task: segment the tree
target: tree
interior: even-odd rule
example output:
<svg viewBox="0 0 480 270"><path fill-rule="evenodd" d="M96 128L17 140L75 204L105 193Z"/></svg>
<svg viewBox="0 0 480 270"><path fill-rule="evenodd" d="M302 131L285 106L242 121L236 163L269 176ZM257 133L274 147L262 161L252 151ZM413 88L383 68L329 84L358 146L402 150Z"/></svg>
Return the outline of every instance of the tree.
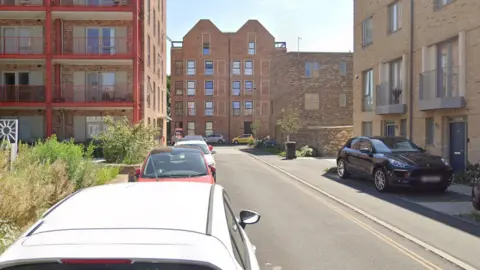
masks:
<svg viewBox="0 0 480 270"><path fill-rule="evenodd" d="M167 109L167 114L170 118L171 116L171 96L170 91L171 93L170 87L171 89L171 81L170 75L167 75L167 91L166 95Z"/></svg>
<svg viewBox="0 0 480 270"><path fill-rule="evenodd" d="M260 119L259 121L258 119L256 120L255 121L251 123L250 127L252 131L255 138L257 138L258 134L257 134L260 129L261 125Z"/></svg>
<svg viewBox="0 0 480 270"><path fill-rule="evenodd" d="M277 120L277 125L279 125L283 133L284 132L287 136L287 142L290 141L290 135L294 134L300 129L301 125L300 117L300 113L299 109L292 105L289 105L286 109L282 109L282 113L281 118Z"/></svg>

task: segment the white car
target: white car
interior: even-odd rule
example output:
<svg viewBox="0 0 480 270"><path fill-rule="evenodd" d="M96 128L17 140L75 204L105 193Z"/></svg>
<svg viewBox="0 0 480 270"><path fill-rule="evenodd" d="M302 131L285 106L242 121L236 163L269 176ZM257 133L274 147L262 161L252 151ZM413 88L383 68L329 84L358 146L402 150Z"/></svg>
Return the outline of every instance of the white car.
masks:
<svg viewBox="0 0 480 270"><path fill-rule="evenodd" d="M252 211L246 210L240 212L239 218L235 218L228 195L221 186L202 183L168 182L152 182L148 183L133 183L111 184L84 189L68 197L51 208L11 246L0 257L0 269L11 270L85 270L98 269L145 270L149 269L180 270L221 270L260 269L255 253L255 248L250 242L244 230L246 225L257 223L260 219L260 215Z"/></svg>
<svg viewBox="0 0 480 270"><path fill-rule="evenodd" d="M206 142L202 140L179 140L175 145L175 146L184 145L196 146L202 149L203 153L204 153L207 164L210 166L216 167L215 158L214 160L213 154L215 154L215 151L210 151L208 146Z"/></svg>

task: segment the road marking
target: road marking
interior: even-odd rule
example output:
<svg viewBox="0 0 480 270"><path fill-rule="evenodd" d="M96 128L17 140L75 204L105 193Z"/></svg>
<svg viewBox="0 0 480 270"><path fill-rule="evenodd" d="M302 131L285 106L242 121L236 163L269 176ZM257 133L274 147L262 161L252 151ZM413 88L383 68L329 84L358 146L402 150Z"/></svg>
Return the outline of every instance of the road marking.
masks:
<svg viewBox="0 0 480 270"><path fill-rule="evenodd" d="M324 191L302 179L282 169L251 154L247 154L248 156L261 162L279 171L300 183L301 184L310 188L311 189L316 191L331 199L344 206L354 211L397 234L411 241L429 251L466 270L477 270L476 268L452 256L441 250L436 248L417 238L403 231L398 228L383 221L352 205L327 192ZM397 243L400 247L402 245ZM409 251L410 253L414 254L413 252ZM374 231L376 230L370 227ZM390 240L392 241L396 243L394 240ZM409 250L407 249L402 246L404 249ZM433 268L436 269L441 269L439 268ZM377 233L381 234L380 232Z"/></svg>

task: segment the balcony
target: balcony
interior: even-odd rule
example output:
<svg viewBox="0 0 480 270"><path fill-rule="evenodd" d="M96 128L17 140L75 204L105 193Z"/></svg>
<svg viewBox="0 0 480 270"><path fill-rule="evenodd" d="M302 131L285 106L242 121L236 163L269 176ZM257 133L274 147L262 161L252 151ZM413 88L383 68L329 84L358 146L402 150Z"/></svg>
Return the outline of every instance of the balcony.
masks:
<svg viewBox="0 0 480 270"><path fill-rule="evenodd" d="M54 86L53 93L53 102L55 103L72 104L72 106L79 106L79 104L83 104L86 106L105 106L105 104L117 104L120 106L125 106L125 103L129 103L133 102L132 87L127 85L101 85L97 86L87 85L64 85L60 86Z"/></svg>
<svg viewBox="0 0 480 270"><path fill-rule="evenodd" d="M99 60L131 59L132 48L133 46L131 38L117 38L119 37L112 38L90 37L75 37L73 38L65 38L63 41L63 49L60 55L56 56L57 59L72 59Z"/></svg>
<svg viewBox="0 0 480 270"><path fill-rule="evenodd" d="M2 18L9 19L34 18L43 18L45 15L43 4L43 0L0 0L0 15Z"/></svg>
<svg viewBox="0 0 480 270"><path fill-rule="evenodd" d="M0 37L0 58L43 58L44 50L44 37Z"/></svg>
<svg viewBox="0 0 480 270"><path fill-rule="evenodd" d="M72 20L133 20L133 0L54 0L56 4L52 5L53 17L56 18L60 18Z"/></svg>
<svg viewBox="0 0 480 270"><path fill-rule="evenodd" d="M45 102L45 86L41 85L0 85L0 102L5 103L41 103Z"/></svg>
<svg viewBox="0 0 480 270"><path fill-rule="evenodd" d="M380 115L393 114L404 114L406 111L406 105L403 101L403 89L401 83L391 82L385 82L377 85L376 94L376 114Z"/></svg>
<svg viewBox="0 0 480 270"><path fill-rule="evenodd" d="M426 111L424 110L447 109L464 108L466 105L464 97L459 94L459 84L458 67L451 66L453 67L447 67L425 72L420 74L419 83L420 92L419 99L419 110Z"/></svg>

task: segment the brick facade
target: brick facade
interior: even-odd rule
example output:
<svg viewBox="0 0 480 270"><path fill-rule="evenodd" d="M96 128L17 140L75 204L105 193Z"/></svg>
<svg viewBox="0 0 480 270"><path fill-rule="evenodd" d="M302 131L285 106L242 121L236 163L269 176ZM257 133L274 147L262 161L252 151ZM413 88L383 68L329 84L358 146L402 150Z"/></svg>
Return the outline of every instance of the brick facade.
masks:
<svg viewBox="0 0 480 270"><path fill-rule="evenodd" d="M442 156L457 168L462 169L462 156L464 156L463 162L480 162L480 129L477 124L480 120L480 107L476 106L478 98L478 79L480 75L480 50L478 45L480 37L478 14L480 2L475 0L453 0L443 6L435 6L436 1L415 1L413 24L414 33L411 33L411 1L403 0L398 1L402 6L398 30L392 33L387 30L393 18L389 15L389 5L393 3L370 0L357 0L354 4L354 75L354 135L362 135L362 122L371 122L373 135L379 135L386 132L385 121L392 121L395 125L395 135L410 135L414 142L431 152ZM402 59L402 97L400 102L406 105L405 112L394 114L380 114L376 112L378 95L373 95L373 111L362 110L365 78L361 74L367 70L373 69L374 85L393 80L386 77L383 66L396 59ZM367 46L362 45L363 21L369 17L373 17L373 43ZM439 103L432 108L425 108L425 100L449 101L447 97L457 100L464 100L464 105L457 105L447 108ZM435 76L435 78L453 78L450 86L444 87L442 91L434 92L441 82L427 84L425 79L429 76ZM454 123L463 123L465 129L456 130L458 128ZM421 91L431 91L430 96L420 94ZM413 36L413 50L410 50L410 41ZM451 136L453 129L459 132ZM402 130L402 122L407 124ZM413 54L413 63L409 60ZM449 51L441 49L449 47ZM433 121L426 121L429 117ZM464 153L459 155L454 153Z"/></svg>
<svg viewBox="0 0 480 270"><path fill-rule="evenodd" d="M352 53L324 53L291 52L287 53L278 53L271 63L273 67L271 76L272 86L271 102L272 106L270 122L270 128L273 136L281 143L287 138L276 125L277 121L282 117L282 110L290 105L300 108L302 127L296 134L291 136L290 139L296 141L298 147L308 145L316 149L319 155L333 155L339 149L352 134L352 111L353 97L352 84Z"/></svg>

